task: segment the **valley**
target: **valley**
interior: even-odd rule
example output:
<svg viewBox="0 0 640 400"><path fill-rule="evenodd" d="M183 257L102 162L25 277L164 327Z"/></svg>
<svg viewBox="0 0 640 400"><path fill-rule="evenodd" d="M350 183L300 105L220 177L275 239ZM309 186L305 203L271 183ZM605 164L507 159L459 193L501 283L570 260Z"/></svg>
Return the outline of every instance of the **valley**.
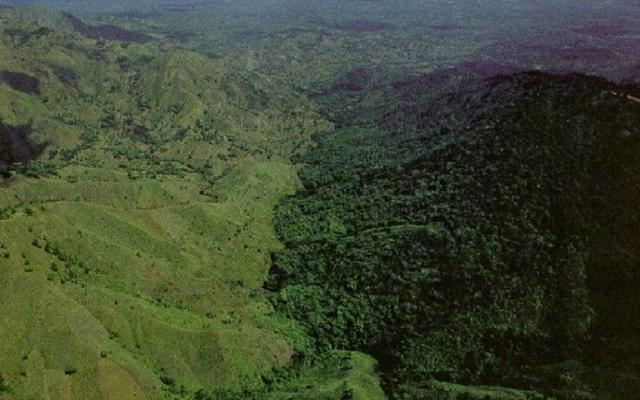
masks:
<svg viewBox="0 0 640 400"><path fill-rule="evenodd" d="M585 2L579 10L571 0L505 4L500 0L460 5L442 1L244 1L113 2L49 0L26 6L14 4L0 10L0 399L475 399L634 399L640 388L639 253L639 121L638 13L625 1Z"/></svg>

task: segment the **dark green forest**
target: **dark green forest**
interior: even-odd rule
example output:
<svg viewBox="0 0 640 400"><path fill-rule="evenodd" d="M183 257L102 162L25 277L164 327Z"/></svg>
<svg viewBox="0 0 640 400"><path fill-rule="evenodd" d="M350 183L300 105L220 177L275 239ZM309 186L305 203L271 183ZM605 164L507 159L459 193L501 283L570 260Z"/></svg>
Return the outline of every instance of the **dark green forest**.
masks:
<svg viewBox="0 0 640 400"><path fill-rule="evenodd" d="M561 399L634 398L639 386L640 355L628 351L637 347L640 324L640 202L640 140L638 104L626 96L637 93L639 88L618 86L598 77L525 73L465 84L465 89L441 96L423 95L420 80L404 86L397 95L398 107L367 126L360 123L317 138L318 146L303 157L304 166L300 173L305 189L280 203L275 226L287 249L274 254L268 289L276 291L273 301L279 311L302 322L320 349L357 349L374 355L379 362L386 388L392 399L428 398L430 380L475 384L488 384L530 389Z"/></svg>

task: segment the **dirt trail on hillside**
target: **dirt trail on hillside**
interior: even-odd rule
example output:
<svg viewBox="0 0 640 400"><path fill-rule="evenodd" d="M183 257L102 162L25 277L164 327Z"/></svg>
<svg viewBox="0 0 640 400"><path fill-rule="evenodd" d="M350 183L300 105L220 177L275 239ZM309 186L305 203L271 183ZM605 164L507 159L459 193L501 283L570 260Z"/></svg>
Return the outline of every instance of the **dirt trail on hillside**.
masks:
<svg viewBox="0 0 640 400"><path fill-rule="evenodd" d="M626 95L622 93L614 92L616 91L611 91L610 93L616 96L623 97L624 97L627 99L637 103L640 103L640 97L635 96L631 95Z"/></svg>

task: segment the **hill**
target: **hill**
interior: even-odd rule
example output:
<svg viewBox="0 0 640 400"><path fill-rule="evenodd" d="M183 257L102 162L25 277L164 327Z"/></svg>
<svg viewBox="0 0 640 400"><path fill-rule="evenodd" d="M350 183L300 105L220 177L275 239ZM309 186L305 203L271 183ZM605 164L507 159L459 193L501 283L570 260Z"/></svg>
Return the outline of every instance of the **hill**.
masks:
<svg viewBox="0 0 640 400"><path fill-rule="evenodd" d="M90 16L87 23L71 14L34 7L0 8L0 384L0 398L121 399L383 399L635 399L639 389L638 294L638 123L640 90L592 76L521 72L533 68L591 71L631 82L638 74L627 60L635 54L637 27L629 19L616 29L622 2L568 10L549 0L542 5L514 4L493 13L486 1L459 8L452 2L412 3L337 1L201 2L66 2L47 1ZM450 5L463 16L464 25L454 21Z"/></svg>
<svg viewBox="0 0 640 400"><path fill-rule="evenodd" d="M3 179L0 189L0 369L5 397L19 399L185 398L200 390L233 390L262 384L261 375L287 363L304 340L296 340L296 325L275 316L260 287L270 266L269 252L279 247L271 222L275 202L297 188L296 170L288 158L308 145L311 133L330 127L308 100L256 72L233 71L225 62L156 41L110 41L67 28L58 14L35 9L17 9L0 17L0 118ZM351 385L353 377L340 375L327 378L328 392ZM373 373L372 361L357 359L363 376Z"/></svg>
<svg viewBox="0 0 640 400"><path fill-rule="evenodd" d="M532 390L557 398L633 399L640 384L638 354L637 286L639 282L638 199L639 105L627 96L635 96L640 89L586 76L526 73L483 80L454 80L452 92L435 96L433 82L422 78L398 87L394 108L368 124L350 125L319 139L319 146L304 156L305 167L299 172L305 189L280 203L275 223L286 250L276 253L268 287L277 292L273 301L278 310L304 324L319 346L361 350L373 355L380 363L388 394L395 398L537 398L534 392L507 393L470 386L439 386L436 380L469 385L496 385Z"/></svg>

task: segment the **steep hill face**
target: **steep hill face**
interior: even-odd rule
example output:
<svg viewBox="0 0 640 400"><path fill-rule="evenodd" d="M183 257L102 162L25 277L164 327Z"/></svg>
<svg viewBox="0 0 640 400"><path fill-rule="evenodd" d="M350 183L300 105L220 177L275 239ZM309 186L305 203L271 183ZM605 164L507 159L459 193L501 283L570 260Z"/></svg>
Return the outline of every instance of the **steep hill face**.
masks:
<svg viewBox="0 0 640 400"><path fill-rule="evenodd" d="M277 230L287 248L275 255L269 287L279 291L274 303L284 314L299 319L320 345L368 351L380 361L389 394L398 398L529 398L535 393L504 394L486 389L439 386L433 379L466 384L492 384L536 390L558 398L634 399L640 382L637 286L640 282L639 198L640 106L634 99L640 89L615 85L602 79L576 75L559 76L540 73L525 73L479 82L460 81L455 92L434 98L420 79L398 87L395 109L379 118L377 125L348 126L320 139L319 146L304 157L306 164L300 173L305 190L281 203L276 215Z"/></svg>
<svg viewBox="0 0 640 400"><path fill-rule="evenodd" d="M297 180L288 156L306 146L313 131L327 126L306 99L259 76L230 70L224 63L192 52L163 47L163 43L133 44L91 39L64 30L45 28L33 18L18 18L9 14L0 17L0 133L0 159L5 177L0 186L0 371L11 399L164 398L202 389L233 388L260 382L260 374L290 360L294 342L282 333L285 325L270 316L271 308L260 288L269 267L269 252L279 247L271 224L271 210L279 199L296 188Z"/></svg>

